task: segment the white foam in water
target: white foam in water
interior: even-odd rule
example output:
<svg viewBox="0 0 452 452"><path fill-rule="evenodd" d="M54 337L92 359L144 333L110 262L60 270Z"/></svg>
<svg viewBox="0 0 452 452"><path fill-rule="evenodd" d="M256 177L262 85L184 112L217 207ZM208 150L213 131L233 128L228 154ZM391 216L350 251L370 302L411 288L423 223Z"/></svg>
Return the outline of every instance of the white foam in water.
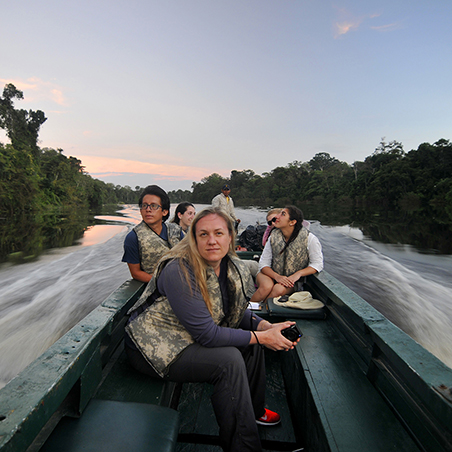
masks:
<svg viewBox="0 0 452 452"><path fill-rule="evenodd" d="M24 368L80 320L103 301L109 294L130 277L127 265L121 262L123 241L125 236L125 231L118 234L105 243L88 247L77 248L74 252L52 260L47 259L34 263L11 267L1 273L0 287L0 384L4 384Z"/></svg>
<svg viewBox="0 0 452 452"><path fill-rule="evenodd" d="M369 245L369 240L362 241L350 238L350 234L344 235L344 230L316 225L313 231L319 238L322 243L325 259L325 269L357 293L428 350L452 368L452 314L450 308L452 293L448 272L444 270L445 263L444 256L428 256L429 274L436 274L434 279L425 273L425 265L422 261L423 255L414 253L408 264L408 257L405 252L397 254L397 249L390 250L391 258ZM376 248L383 249L378 243ZM440 274L444 280L439 281ZM434 262L438 265L435 271ZM395 260L396 256L401 262Z"/></svg>

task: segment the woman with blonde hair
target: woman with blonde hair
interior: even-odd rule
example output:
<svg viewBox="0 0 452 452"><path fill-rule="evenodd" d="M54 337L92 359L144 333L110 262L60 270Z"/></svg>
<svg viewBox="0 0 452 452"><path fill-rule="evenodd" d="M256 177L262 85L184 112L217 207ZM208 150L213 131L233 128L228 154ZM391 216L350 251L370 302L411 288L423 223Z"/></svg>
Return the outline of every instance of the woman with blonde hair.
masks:
<svg viewBox="0 0 452 452"><path fill-rule="evenodd" d="M220 429L220 442L225 451L262 451L256 424L275 425L280 421L279 415L265 408L265 371L263 351L259 344L274 350L288 350L297 345L281 335L281 330L291 326L294 322L271 324L255 315L249 310L247 289L250 282L249 268L234 253L234 229L231 218L222 209L208 208L197 214L186 238L166 254L159 263L153 278L132 310L129 322L126 328L126 349L132 366L141 372L178 382L207 382L215 385L212 400L214 410Z"/></svg>
<svg viewBox="0 0 452 452"><path fill-rule="evenodd" d="M262 242L262 246L265 247L265 245L268 239L270 234L274 228L274 222L276 221L277 215L281 212L282 208L274 208L270 210L269 210L266 217L267 222L268 226L263 235Z"/></svg>

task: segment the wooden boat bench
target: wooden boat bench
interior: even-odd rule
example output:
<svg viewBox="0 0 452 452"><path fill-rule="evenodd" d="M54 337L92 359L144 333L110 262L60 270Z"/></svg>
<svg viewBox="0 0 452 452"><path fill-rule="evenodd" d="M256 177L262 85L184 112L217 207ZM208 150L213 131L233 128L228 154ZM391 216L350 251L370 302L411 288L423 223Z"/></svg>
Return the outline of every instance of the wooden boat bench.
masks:
<svg viewBox="0 0 452 452"><path fill-rule="evenodd" d="M62 419L55 430L41 449L42 452L76 452L80 451L97 452L149 451L158 452L169 452L175 450L179 427L179 417L178 412L170 408L151 404L94 399L87 405L82 417L77 419L66 417Z"/></svg>
<svg viewBox="0 0 452 452"><path fill-rule="evenodd" d="M327 321L297 319L296 322L303 335L297 347L289 353L283 354L283 372L287 388L291 389L287 399L293 403L294 422L295 428L301 435L307 451L362 452L416 451L420 450L383 398L367 377L360 363L360 359L345 338Z"/></svg>
<svg viewBox="0 0 452 452"><path fill-rule="evenodd" d="M179 412L169 407L177 403L173 399L177 389L174 383L158 380L137 372L129 364L124 350L121 346L115 354L119 355L113 360L114 364L80 418L68 417L62 418L39 452L66 452L87 451L98 452L145 451L149 450L163 452L175 450L179 428Z"/></svg>

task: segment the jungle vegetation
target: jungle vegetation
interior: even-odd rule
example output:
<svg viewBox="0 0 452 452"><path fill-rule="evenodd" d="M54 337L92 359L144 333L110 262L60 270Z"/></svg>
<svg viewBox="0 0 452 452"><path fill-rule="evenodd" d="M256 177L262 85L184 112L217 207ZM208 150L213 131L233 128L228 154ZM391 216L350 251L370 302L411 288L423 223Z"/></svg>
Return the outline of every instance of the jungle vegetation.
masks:
<svg viewBox="0 0 452 452"><path fill-rule="evenodd" d="M452 214L452 142L443 138L432 144L422 142L416 150L405 152L402 143L395 141L386 142L384 137L374 151L363 161L356 161L351 164L340 161L326 152L316 154L312 159L306 162L295 161L258 176L253 170L233 170L228 178L214 173L192 184L192 190L180 190L168 192L173 203L184 201L209 204L224 183L231 184L233 200L237 206L259 206L264 208L275 205L307 203L328 203L366 207L377 206L387 209L416 209L428 206L443 207ZM0 212L12 214L20 210L35 210L57 207L74 207L97 208L105 204L124 203L136 203L142 187L119 186L92 178L87 172L78 158L65 156L62 149L40 148L38 144L39 129L47 119L42 111L16 109L13 101L23 99L23 93L12 84L6 84L0 99L0 128L4 130L11 144L0 144Z"/></svg>

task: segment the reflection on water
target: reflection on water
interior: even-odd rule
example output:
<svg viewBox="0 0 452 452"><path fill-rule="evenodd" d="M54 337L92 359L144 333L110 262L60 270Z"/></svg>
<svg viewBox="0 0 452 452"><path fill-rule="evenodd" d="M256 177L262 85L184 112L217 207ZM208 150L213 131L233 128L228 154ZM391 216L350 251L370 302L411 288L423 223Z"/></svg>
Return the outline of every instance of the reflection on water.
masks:
<svg viewBox="0 0 452 452"><path fill-rule="evenodd" d="M113 236L113 230L108 228L114 223L118 224L131 222L123 216L122 211L116 206L109 206L99 215L84 209L58 209L54 211L34 213L30 212L10 217L0 217L0 262L23 263L35 260L48 250L68 247L82 243L86 244L89 240L96 242L94 234L102 236ZM102 232L102 225L108 225L109 227L104 227Z"/></svg>
<svg viewBox="0 0 452 452"><path fill-rule="evenodd" d="M78 214L72 213L66 219L62 214L17 220L12 220L7 228L5 220L0 225L2 244L3 260L12 252L22 252L22 265L3 264L0 268L0 387L21 370L100 303L130 276L126 264L121 262L124 238L128 231L142 219L137 206L124 206L123 210ZM325 257L325 269L348 286L448 365L452 367L452 315L450 310L452 285L452 256L418 251L419 241L410 245L400 236L404 228L386 217L379 223L381 216L360 218L361 224L357 220L340 223L320 221L322 212L313 213L308 205L304 210L307 218L312 220L311 230L321 241ZM241 230L250 224L265 223L265 210L254 208L236 208L237 216L242 219ZM429 223L427 228L417 216L415 221L411 221L407 237L420 237L419 231L442 229ZM447 249L447 245L439 244L435 249ZM438 238L425 241L429 246ZM204 205L195 205L198 212ZM450 225L443 223L444 231ZM375 233L381 241L375 240Z"/></svg>
<svg viewBox="0 0 452 452"><path fill-rule="evenodd" d="M125 226L107 225L97 225L95 226L91 226L86 229L82 238L78 242L79 245L84 246L91 246L96 244L105 242L120 232Z"/></svg>
<svg viewBox="0 0 452 452"><path fill-rule="evenodd" d="M308 204L301 207L307 218L319 220L323 225L338 226L351 226L358 229L366 236L376 242L391 244L406 244L415 247L418 251L427 253L452 254L452 242L449 238L452 232L452 217L448 209L442 208L421 209L414 211L382 211L377 208L369 209L346 208L340 206L324 206Z"/></svg>

